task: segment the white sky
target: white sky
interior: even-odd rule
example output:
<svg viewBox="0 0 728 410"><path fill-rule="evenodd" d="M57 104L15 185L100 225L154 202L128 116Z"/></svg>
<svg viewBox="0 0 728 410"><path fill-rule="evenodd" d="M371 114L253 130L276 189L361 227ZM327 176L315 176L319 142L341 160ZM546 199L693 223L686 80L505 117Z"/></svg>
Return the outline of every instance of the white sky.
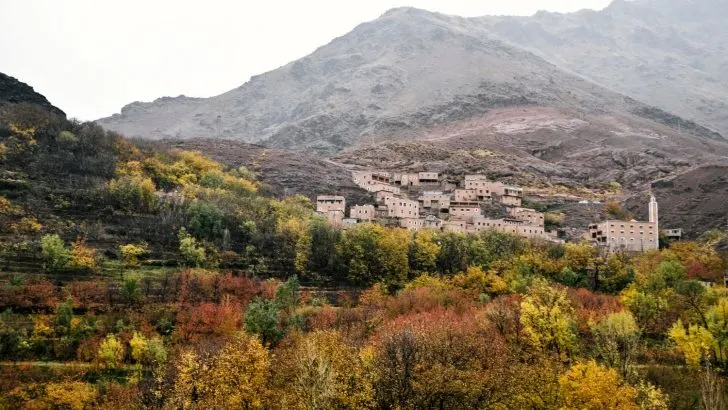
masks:
<svg viewBox="0 0 728 410"><path fill-rule="evenodd" d="M122 106L133 101L150 101L159 97L181 95L204 97L217 95L241 85L254 75L269 71L308 54L336 37L346 33L362 22L375 19L392 7L409 6L461 16L504 15L530 15L541 9L564 12L587 8L600 9L609 4L609 0L277 0L0 0L0 71L28 83L71 117L89 120L107 116L119 111Z"/></svg>

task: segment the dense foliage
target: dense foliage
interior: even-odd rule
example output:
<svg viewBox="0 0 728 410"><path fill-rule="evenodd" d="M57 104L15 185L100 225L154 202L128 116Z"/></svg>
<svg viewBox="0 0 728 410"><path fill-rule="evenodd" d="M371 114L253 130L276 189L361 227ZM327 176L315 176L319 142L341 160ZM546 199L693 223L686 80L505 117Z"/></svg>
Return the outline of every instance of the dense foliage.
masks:
<svg viewBox="0 0 728 410"><path fill-rule="evenodd" d="M71 123L28 107L18 106L0 110L0 259L0 408L400 408L509 408L620 409L721 408L728 360L728 291L721 285L727 261L707 242L677 242L662 250L636 255L602 255L585 244L558 245L492 232L471 235L429 230L414 232L365 223L341 232L314 215L309 198L271 199L249 169L230 169L194 151L148 152L91 124Z"/></svg>

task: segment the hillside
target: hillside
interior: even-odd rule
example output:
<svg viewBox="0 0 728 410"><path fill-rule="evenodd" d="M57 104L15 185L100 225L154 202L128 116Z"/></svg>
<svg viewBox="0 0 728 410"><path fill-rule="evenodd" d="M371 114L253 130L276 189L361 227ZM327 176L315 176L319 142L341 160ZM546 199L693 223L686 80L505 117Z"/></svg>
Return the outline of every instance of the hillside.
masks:
<svg viewBox="0 0 728 410"><path fill-rule="evenodd" d="M123 108L121 113L97 121L103 126L132 137L157 138L217 137L264 144L269 147L302 149L320 153L333 153L350 146L394 137L401 140L419 139L422 132L431 128L479 117L496 108L527 106L553 107L579 114L609 114L650 119L698 136L715 139L721 136L699 126L600 86L582 77L565 71L530 52L504 42L478 19L469 19L404 8L391 10L378 19L358 26L351 32L318 49L310 55L267 73L255 77L241 87L212 98L165 97L150 103L133 103Z"/></svg>
<svg viewBox="0 0 728 410"><path fill-rule="evenodd" d="M599 11L586 10L569 14L541 12L531 17L485 17L478 20L484 27L509 43L533 52L559 67L590 79L604 86L717 130L725 136L728 132L728 86L725 74L728 70L728 55L726 51L728 7L723 0L640 0L634 1L616 0L606 9Z"/></svg>
<svg viewBox="0 0 728 410"><path fill-rule="evenodd" d="M0 72L0 106L11 104L23 103L32 104L40 107L57 115L65 117L65 113L53 105L42 95L34 91L32 87L14 78Z"/></svg>

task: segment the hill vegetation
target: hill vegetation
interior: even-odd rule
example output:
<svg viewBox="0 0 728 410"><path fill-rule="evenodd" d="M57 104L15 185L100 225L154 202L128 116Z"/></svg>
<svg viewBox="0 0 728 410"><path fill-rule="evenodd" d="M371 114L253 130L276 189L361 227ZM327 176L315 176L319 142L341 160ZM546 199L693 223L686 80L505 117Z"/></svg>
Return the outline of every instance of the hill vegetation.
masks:
<svg viewBox="0 0 728 410"><path fill-rule="evenodd" d="M251 170L226 166L194 151L139 146L94 124L73 122L31 104L16 104L0 107L0 141L3 145L0 207L2 266L0 277L0 406L7 408L592 408L694 408L725 395L725 310L728 294L721 284L727 260L713 248L713 241L672 243L668 248L646 254L602 256L586 244L549 244L491 232L472 235L435 231L412 232L366 224L341 232L314 215L311 201L301 195L276 199Z"/></svg>

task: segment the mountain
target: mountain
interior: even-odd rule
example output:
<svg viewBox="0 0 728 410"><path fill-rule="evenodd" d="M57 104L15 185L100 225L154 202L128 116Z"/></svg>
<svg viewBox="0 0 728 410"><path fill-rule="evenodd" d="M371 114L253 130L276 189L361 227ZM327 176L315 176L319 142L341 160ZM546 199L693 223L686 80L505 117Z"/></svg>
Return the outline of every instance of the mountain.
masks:
<svg viewBox="0 0 728 410"><path fill-rule="evenodd" d="M494 20L455 17L408 8L390 10L377 20L359 25L351 32L320 48L308 56L267 73L255 77L240 87L213 98L165 97L150 103L132 103L113 116L98 120L102 126L132 137L169 138L218 137L264 144L270 147L303 149L326 154L338 152L347 147L395 137L402 140L415 139L431 128L478 118L497 108L535 106L558 108L578 116L587 114L649 119L700 137L722 139L715 132L599 85L587 78L567 71L530 51L508 42L493 27L498 26Z"/></svg>
<svg viewBox="0 0 728 410"><path fill-rule="evenodd" d="M717 130L724 135L728 134L728 43L728 27L724 24L728 16L728 3L722 0L641 0L633 1L617 0L602 11L585 10L568 14L540 12L531 17L485 17L478 19L481 24L507 42L533 52L559 67L590 79L604 86Z"/></svg>
<svg viewBox="0 0 728 410"><path fill-rule="evenodd" d="M0 106L18 103L26 103L39 106L45 110L64 117L66 116L64 112L51 104L44 96L34 91L32 87L6 74L0 73Z"/></svg>

